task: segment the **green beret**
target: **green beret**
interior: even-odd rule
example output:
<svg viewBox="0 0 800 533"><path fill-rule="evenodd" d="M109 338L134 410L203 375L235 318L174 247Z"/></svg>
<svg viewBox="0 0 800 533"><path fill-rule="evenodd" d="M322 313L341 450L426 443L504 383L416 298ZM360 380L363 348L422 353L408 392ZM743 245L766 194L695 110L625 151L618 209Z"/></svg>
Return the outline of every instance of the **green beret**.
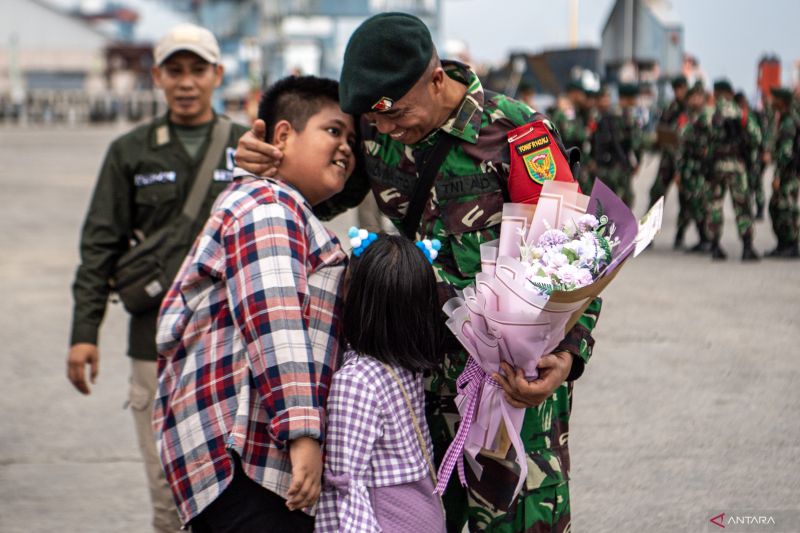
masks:
<svg viewBox="0 0 800 533"><path fill-rule="evenodd" d="M688 82L686 77L682 75L676 77L671 80L671 87L676 88L680 86L688 86Z"/></svg>
<svg viewBox="0 0 800 533"><path fill-rule="evenodd" d="M771 94L777 99L781 100L787 103L791 103L793 96L792 90L788 88L782 87L772 87L770 90Z"/></svg>
<svg viewBox="0 0 800 533"><path fill-rule="evenodd" d="M715 81L713 85L713 90L716 92L728 92L733 93L733 88L730 82L726 78L722 78Z"/></svg>
<svg viewBox="0 0 800 533"><path fill-rule="evenodd" d="M624 83L619 85L618 92L620 97L633 97L638 96L639 92L639 88L638 84L632 83Z"/></svg>
<svg viewBox="0 0 800 533"><path fill-rule="evenodd" d="M409 14L389 12L376 15L366 20L355 30L348 43L345 51L339 87L340 107L347 113L356 114L387 110L410 90L426 71L435 50L429 30L419 18Z"/></svg>
<svg viewBox="0 0 800 533"><path fill-rule="evenodd" d="M574 80L569 80L567 84L566 83L565 91L572 91L576 90L578 91L585 92L585 90L580 80L576 80L572 79Z"/></svg>
<svg viewBox="0 0 800 533"><path fill-rule="evenodd" d="M705 90L705 88L702 81L698 80L690 87L688 93L690 94L699 93L703 93Z"/></svg>

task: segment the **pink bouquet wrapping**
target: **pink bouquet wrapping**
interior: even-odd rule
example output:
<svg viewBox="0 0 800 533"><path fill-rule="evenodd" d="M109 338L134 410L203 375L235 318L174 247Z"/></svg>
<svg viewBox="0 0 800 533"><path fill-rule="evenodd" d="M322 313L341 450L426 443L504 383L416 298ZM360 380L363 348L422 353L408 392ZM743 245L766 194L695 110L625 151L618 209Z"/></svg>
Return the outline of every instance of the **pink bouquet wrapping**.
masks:
<svg viewBox="0 0 800 533"><path fill-rule="evenodd" d="M466 484L463 462L464 455L479 478L482 470L475 457L481 452L514 460L518 479L513 495L518 494L527 475L526 455L520 436L525 410L512 407L505 400L502 389L491 377L504 361L523 369L528 379L536 379L539 360L557 347L591 302L611 281L631 254L637 255L649 244L660 227L664 200L659 201L642 220L638 221L628 207L607 186L597 180L590 196L581 194L576 183L546 181L537 205L504 204L500 239L481 245L481 272L476 275L475 284L464 289L460 296L447 302L443 308L449 318L446 324L470 355L467 366L458 380L457 404L461 417L461 425L440 467L436 492L443 493L452 471L457 468L462 485Z"/></svg>

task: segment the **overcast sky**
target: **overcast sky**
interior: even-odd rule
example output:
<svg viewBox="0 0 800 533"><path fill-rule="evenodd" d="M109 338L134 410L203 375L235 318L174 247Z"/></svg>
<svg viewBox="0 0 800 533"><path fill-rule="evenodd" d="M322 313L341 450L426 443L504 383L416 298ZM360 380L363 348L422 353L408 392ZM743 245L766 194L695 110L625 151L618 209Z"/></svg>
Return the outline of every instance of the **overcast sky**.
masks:
<svg viewBox="0 0 800 533"><path fill-rule="evenodd" d="M673 10L684 26L685 50L698 58L709 81L726 75L735 86L752 95L755 89L757 62L765 52L775 53L781 58L783 84L790 84L795 61L800 59L800 39L797 34L800 17L800 0L672 0ZM500 63L512 49L536 52L546 48L567 46L569 42L569 0L442 0L444 38L466 40L474 61ZM615 0L579 0L578 44L599 46L602 28ZM496 13L490 10L500 8Z"/></svg>

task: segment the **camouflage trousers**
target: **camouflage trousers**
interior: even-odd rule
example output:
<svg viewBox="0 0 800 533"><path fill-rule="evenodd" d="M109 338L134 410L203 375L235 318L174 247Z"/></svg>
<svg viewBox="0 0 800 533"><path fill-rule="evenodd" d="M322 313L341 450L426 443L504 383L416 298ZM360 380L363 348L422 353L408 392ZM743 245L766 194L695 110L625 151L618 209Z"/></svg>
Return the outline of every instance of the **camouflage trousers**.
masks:
<svg viewBox="0 0 800 533"><path fill-rule="evenodd" d="M708 208L711 202L710 190L703 175L700 171L696 170L694 166L688 165L686 170L681 171L681 176L679 188L680 200L679 205L680 209L678 219L679 228L683 225L687 226L692 222L700 225L704 225L708 214Z"/></svg>
<svg viewBox="0 0 800 533"><path fill-rule="evenodd" d="M798 207L798 191L800 187L800 179L796 173L784 170L780 172L776 171L777 188L774 187L769 206L769 213L771 218L773 230L780 244L792 244L798 241L798 221L800 217L800 207Z"/></svg>
<svg viewBox="0 0 800 533"><path fill-rule="evenodd" d="M747 175L743 164L737 161L728 161L724 160L717 163L708 183L711 199L706 222L706 229L710 239L716 242L721 238L723 223L723 204L726 191L730 190L734 208L738 233L743 240L752 238L753 222L748 191Z"/></svg>
<svg viewBox="0 0 800 533"><path fill-rule="evenodd" d="M761 210L765 205L765 194L763 184L762 176L764 169L763 165L759 163L755 163L748 171L748 186L752 201L752 205L754 205L757 210Z"/></svg>
<svg viewBox="0 0 800 533"><path fill-rule="evenodd" d="M609 167L602 167L598 168L598 178L602 180L616 195L620 197L627 206L633 208L634 196L632 182L633 177L630 169L624 165L613 165Z"/></svg>
<svg viewBox="0 0 800 533"><path fill-rule="evenodd" d="M667 195L670 186L674 179L674 175L676 171L676 162L674 152L670 151L662 151L658 172L654 182L650 189L649 194L650 201L649 205L652 206L657 201L659 197Z"/></svg>

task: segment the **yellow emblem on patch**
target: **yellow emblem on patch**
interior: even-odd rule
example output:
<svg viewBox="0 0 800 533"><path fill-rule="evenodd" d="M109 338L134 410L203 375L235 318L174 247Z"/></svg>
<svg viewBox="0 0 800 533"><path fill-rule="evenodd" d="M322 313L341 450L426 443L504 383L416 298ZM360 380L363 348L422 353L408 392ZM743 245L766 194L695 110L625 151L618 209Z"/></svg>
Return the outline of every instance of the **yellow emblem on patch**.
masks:
<svg viewBox="0 0 800 533"><path fill-rule="evenodd" d="M543 150L537 151L523 156L526 169L529 175L534 182L541 185L546 180L553 180L556 175L556 164L549 147Z"/></svg>

